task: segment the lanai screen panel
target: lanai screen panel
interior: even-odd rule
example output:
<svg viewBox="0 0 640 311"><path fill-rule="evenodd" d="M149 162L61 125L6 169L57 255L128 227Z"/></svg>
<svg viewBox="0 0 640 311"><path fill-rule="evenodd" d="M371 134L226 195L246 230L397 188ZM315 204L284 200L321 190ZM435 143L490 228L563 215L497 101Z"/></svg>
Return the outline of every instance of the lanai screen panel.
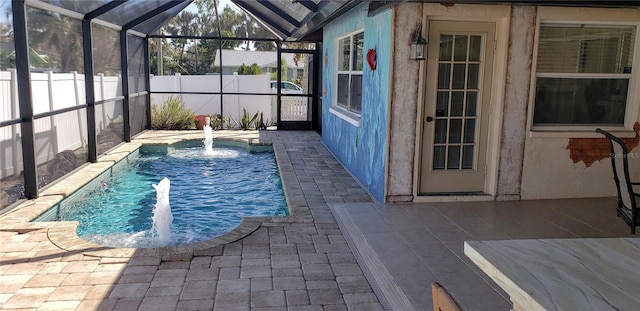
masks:
<svg viewBox="0 0 640 311"><path fill-rule="evenodd" d="M46 3L75 12L82 14L86 14L112 1L110 0L90 0L86 1L72 0L41 0L40 2Z"/></svg>
<svg viewBox="0 0 640 311"><path fill-rule="evenodd" d="M131 133L132 136L142 132L145 128L145 124L147 113L147 96L136 94L136 93L148 90L146 75L145 64L146 56L144 52L145 39L132 35L128 35L128 43L129 91L130 94L135 94L137 96L130 95L129 100L129 110Z"/></svg>
<svg viewBox="0 0 640 311"><path fill-rule="evenodd" d="M308 22L321 11L323 7L327 6L331 2L336 3L342 3L346 1L323 1L317 0L295 1L281 1L277 0L267 1L237 0L231 0L248 13L259 20L277 34L282 40L291 37L294 33Z"/></svg>

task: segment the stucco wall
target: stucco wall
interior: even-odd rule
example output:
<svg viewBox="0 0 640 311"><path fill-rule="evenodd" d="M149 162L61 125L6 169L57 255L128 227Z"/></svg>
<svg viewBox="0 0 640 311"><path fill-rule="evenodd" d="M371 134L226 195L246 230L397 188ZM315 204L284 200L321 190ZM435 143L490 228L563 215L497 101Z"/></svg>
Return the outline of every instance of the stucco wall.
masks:
<svg viewBox="0 0 640 311"><path fill-rule="evenodd" d="M616 196L616 192L610 159L608 158L595 162L588 167L583 161L575 163L570 159L570 151L566 149L569 142L569 138L537 137L529 137L526 142L522 183L522 199L543 199ZM630 151L634 155L629 159L631 180L640 180L640 146Z"/></svg>
<svg viewBox="0 0 640 311"><path fill-rule="evenodd" d="M391 10L386 11L373 17L367 17L367 4L361 4L326 26L323 31L323 104L323 124L322 139L325 144L349 170L368 190L379 201L384 201L385 181L385 174L387 158L387 121L389 102L389 75L390 71L392 19ZM336 48L336 38L352 33L360 29L364 29L364 55L370 49L375 49L377 53L377 70L372 70L365 64L363 72L362 99L362 112L359 126L355 126L329 111L333 104L336 88L334 67L337 61Z"/></svg>
<svg viewBox="0 0 640 311"><path fill-rule="evenodd" d="M488 162L488 193L495 199L540 199L615 196L615 191L609 158L587 164L571 158L571 151L567 149L571 138L601 138L594 132L533 131L530 126L532 106L532 80L536 46L535 32L541 16L561 21L589 19L604 23L634 20L640 23L637 10L593 9L523 6L494 6L457 4L453 7L427 3L404 3L375 17L367 18L366 5L361 5L329 24L324 30L323 102L333 104L334 84L335 38L351 33L358 29L365 29L365 49L376 48L378 55L378 69L372 72L366 65L363 74L363 111L360 126L354 126L329 111L330 104L323 107L323 141L372 194L380 201L398 202L415 200L416 160L416 149L419 145L416 123L421 103L421 71L419 62L408 60L409 37L418 25L434 17L441 20L455 20L496 21L497 41L494 75L490 125L490 149L493 153ZM631 150L630 168L632 179L640 180L640 146ZM631 123L640 120L640 94L632 98ZM633 138L634 133L628 131L620 134ZM636 51L636 64L640 62L640 51ZM634 79L640 79L639 71L634 71ZM640 89L635 86L634 90L637 95Z"/></svg>
<svg viewBox="0 0 640 311"><path fill-rule="evenodd" d="M392 97L390 116L390 143L387 201L394 202L413 201L414 162L416 143L416 118L418 111L418 102L419 76L421 61L409 60L410 44L412 35L421 22L423 15L421 3L405 3L397 6L394 10L394 37Z"/></svg>
<svg viewBox="0 0 640 311"><path fill-rule="evenodd" d="M616 192L610 160L601 151L593 150L592 146L600 144L603 137L592 130L576 131L572 132L564 131L532 131L529 123L525 144L522 173L521 194L521 199L542 199L615 196ZM585 21L589 23L640 23L640 16L637 9L611 9L538 7L537 19L554 21L558 20ZM631 125L640 119L640 88L634 87L628 101L633 105L628 111L630 116L626 131L619 131L613 134L626 138L637 137L633 140L637 146L638 134L631 132ZM636 147L630 151L629 163L632 180L640 180L640 147ZM586 156L576 157L575 149L573 158L570 148L579 148ZM636 68L640 58L640 50L636 44L635 55ZM634 68L633 79L639 79L640 75L638 69ZM532 101L530 99L528 120L531 124ZM571 139L579 138L579 143L572 143L569 149ZM591 162L595 154L596 159Z"/></svg>
<svg viewBox="0 0 640 311"><path fill-rule="evenodd" d="M526 135L527 106L529 101L532 57L533 55L537 8L533 6L512 6L509 31L509 47L504 102L500 149L499 153L500 159L499 163L497 192L496 199L501 200L520 199L520 191L525 139Z"/></svg>

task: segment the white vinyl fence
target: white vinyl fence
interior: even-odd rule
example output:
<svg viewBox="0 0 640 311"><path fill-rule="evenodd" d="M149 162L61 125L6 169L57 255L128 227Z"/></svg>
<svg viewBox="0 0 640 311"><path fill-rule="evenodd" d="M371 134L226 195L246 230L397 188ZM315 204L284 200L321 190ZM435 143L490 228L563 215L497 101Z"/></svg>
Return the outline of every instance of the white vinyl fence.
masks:
<svg viewBox="0 0 640 311"><path fill-rule="evenodd" d="M65 150L73 150L87 146L86 109L78 110L38 119L34 123L37 165L48 162L58 153ZM35 115L47 112L86 104L84 75L75 72L67 73L31 73L33 110ZM251 117L258 112L263 112L265 124L273 124L276 120L276 95L223 95L224 109L224 117L240 120L245 108ZM220 92L220 75L185 76L174 75L172 76L151 76L150 92ZM0 178L19 174L23 169L20 146L20 125L0 127ZM19 118L16 70L0 71L0 122ZM222 75L224 93L275 93L270 88L270 75L240 75ZM198 114L211 115L220 113L220 95L174 94L181 98L186 107ZM307 97L299 97L283 96L281 116L283 121L297 121L308 120ZM115 98L122 95L120 76L105 76L99 73L94 79L96 100ZM96 134L107 128L112 121L122 115L121 101L109 101L96 107ZM172 94L151 94L151 104L161 104Z"/></svg>
<svg viewBox="0 0 640 311"><path fill-rule="evenodd" d="M191 109L198 115L207 115L220 114L221 95L217 94L152 94L156 92L171 92L175 93L186 92L194 92L211 93L220 92L220 75L198 75L194 76L177 74L169 76L151 76L151 104L161 104L170 96L179 97L187 108ZM222 95L223 105L222 113L225 117L239 120L243 115L243 108L252 116L258 112L263 112L265 120L275 120L276 115L272 113L272 100L270 95ZM222 75L222 90L226 93L248 93L261 94L270 93L270 74L260 75L239 75L235 73L231 75Z"/></svg>
<svg viewBox="0 0 640 311"><path fill-rule="evenodd" d="M310 115L311 111L310 107L309 98L304 96L282 96L281 99L282 104L281 107L281 121L307 121L312 119ZM274 105L275 108L275 102Z"/></svg>
<svg viewBox="0 0 640 311"><path fill-rule="evenodd" d="M77 110L34 120L34 128L36 159L38 165L50 161L58 153L65 150L73 150L87 146L86 109ZM67 73L31 73L33 111L34 115L57 110L86 104L85 96L84 75L75 72ZM0 129L0 178L19 174L23 169L20 146L21 133L19 125L4 127ZM15 119L19 117L16 70L0 71L0 120L5 121ZM96 96L96 100L113 98L121 95L120 76L105 76L99 73L94 80ZM120 102L109 102L96 107L96 130L98 134L110 124L112 120L116 118L122 114Z"/></svg>
<svg viewBox="0 0 640 311"><path fill-rule="evenodd" d="M220 114L220 106L221 96L217 94L177 94L183 92L194 92L211 93L220 92L220 75L200 75L194 76L177 74L169 76L151 76L151 104L161 104L170 96L176 96L180 98L186 107L192 110L198 115L207 115ZM223 115L228 118L239 120L243 115L244 108L251 117L256 113L263 112L266 123L270 122L274 123L277 119L276 100L276 95L222 95ZM222 90L226 93L273 94L276 92L270 89L270 74L258 75L239 75L235 73L231 75L222 75ZM307 97L302 96L296 97L283 96L281 115L283 121L300 121L307 120L310 109L307 109ZM153 94L155 92L171 92L176 94Z"/></svg>

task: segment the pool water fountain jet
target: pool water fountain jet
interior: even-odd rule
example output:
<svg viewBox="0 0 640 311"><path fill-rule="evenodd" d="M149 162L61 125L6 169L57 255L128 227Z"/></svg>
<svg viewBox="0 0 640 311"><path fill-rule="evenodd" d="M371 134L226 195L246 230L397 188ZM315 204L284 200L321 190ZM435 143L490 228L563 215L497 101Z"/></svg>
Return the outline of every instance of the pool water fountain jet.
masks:
<svg viewBox="0 0 640 311"><path fill-rule="evenodd" d="M204 127L204 133L205 137L204 142L204 154L207 155L212 155L214 154L213 147L212 128L208 125Z"/></svg>
<svg viewBox="0 0 640 311"><path fill-rule="evenodd" d="M170 240L171 237L170 228L173 218L169 202L170 181L168 178L164 178L157 184L152 184L156 191L156 199L157 201L154 209L152 218L153 222L151 231L151 235L153 239L157 238L157 242L161 244L167 244Z"/></svg>

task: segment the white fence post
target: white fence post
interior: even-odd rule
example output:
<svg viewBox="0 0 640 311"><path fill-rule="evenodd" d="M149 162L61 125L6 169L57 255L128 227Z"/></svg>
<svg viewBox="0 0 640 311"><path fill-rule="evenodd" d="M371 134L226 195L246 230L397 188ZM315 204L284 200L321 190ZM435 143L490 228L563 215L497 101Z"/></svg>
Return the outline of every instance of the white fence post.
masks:
<svg viewBox="0 0 640 311"><path fill-rule="evenodd" d="M239 77L237 72L233 72L232 88L232 92L237 93L239 92ZM233 95L233 102L234 108L239 116L241 117L243 116L239 110L240 109L239 104L239 95Z"/></svg>
<svg viewBox="0 0 640 311"><path fill-rule="evenodd" d="M182 92L182 81L181 74L179 73L175 73L174 76L175 85L174 89L176 89L175 91L180 94L179 97L180 101L184 103L184 100ZM169 96L174 96L174 94L169 94Z"/></svg>
<svg viewBox="0 0 640 311"><path fill-rule="evenodd" d="M105 98L104 90L105 88L104 74L102 73L98 73L99 89L100 87L99 93L100 91L100 100L104 100ZM106 126L107 122L106 116L106 112L105 108L106 104L104 102L99 106L101 106L102 116L102 123L100 127L100 130L102 130L107 127Z"/></svg>
<svg viewBox="0 0 640 311"><path fill-rule="evenodd" d="M17 91L18 93L17 76L17 69L9 69L10 75L10 97L11 99L9 104L11 105L11 119L19 118L18 107L18 98ZM21 160L18 153L18 146L20 142L20 133L18 133L17 126L13 125L11 128L11 139L13 140L12 147L12 154L13 176L17 177L22 170L19 165Z"/></svg>
<svg viewBox="0 0 640 311"><path fill-rule="evenodd" d="M49 111L54 111L55 107L54 106L54 96L53 92L54 88L53 83L54 76L52 71L47 71L47 81L48 91L49 107ZM59 151L58 141L56 133L56 125L55 116L49 117L51 126L51 140L52 151L55 156Z"/></svg>
<svg viewBox="0 0 640 311"><path fill-rule="evenodd" d="M72 71L73 78L74 82L74 91L75 95L76 105L77 106L81 104L81 101L79 82L77 71ZM82 115L81 110L77 110L78 120L79 129L81 138L81 144L83 149L86 148L87 143L85 139L82 139L82 127L83 129Z"/></svg>

